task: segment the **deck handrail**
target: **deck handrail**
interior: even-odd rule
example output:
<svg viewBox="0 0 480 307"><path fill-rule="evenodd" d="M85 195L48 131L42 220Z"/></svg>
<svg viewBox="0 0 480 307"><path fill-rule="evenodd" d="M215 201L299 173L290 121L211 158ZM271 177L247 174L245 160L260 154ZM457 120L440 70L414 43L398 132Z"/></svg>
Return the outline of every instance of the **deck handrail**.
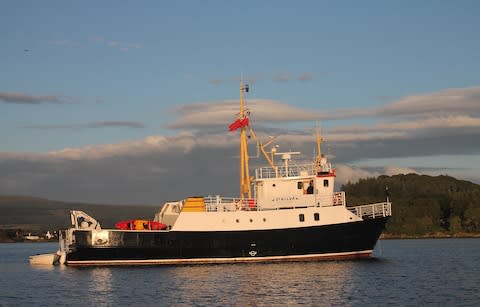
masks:
<svg viewBox="0 0 480 307"><path fill-rule="evenodd" d="M204 197L205 211L209 212L226 211L241 211L276 210L285 209L288 207L263 208L259 206L255 198L245 199L230 197L222 197L218 195L216 196L208 196ZM328 195L316 195L311 201L307 201L304 203L298 203L287 208L322 207L339 206L346 206L345 191L339 191Z"/></svg>
<svg viewBox="0 0 480 307"><path fill-rule="evenodd" d="M263 167L255 169L255 174L257 179L266 179L282 177L292 177L309 176L316 175L318 171L326 173L330 173L332 170L331 164L329 163L322 165L320 171L315 164L310 163L308 164L297 165L297 164L287 166Z"/></svg>
<svg viewBox="0 0 480 307"><path fill-rule="evenodd" d="M356 206L352 207L348 207L346 208L359 217L363 219L371 219L375 218L391 216L391 202L380 202L382 203L377 203L365 205Z"/></svg>

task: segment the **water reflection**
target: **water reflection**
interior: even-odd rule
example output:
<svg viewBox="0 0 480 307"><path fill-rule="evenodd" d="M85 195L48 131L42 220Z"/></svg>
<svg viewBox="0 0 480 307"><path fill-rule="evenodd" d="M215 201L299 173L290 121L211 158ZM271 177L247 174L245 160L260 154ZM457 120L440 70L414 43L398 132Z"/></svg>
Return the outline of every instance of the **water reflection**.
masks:
<svg viewBox="0 0 480 307"><path fill-rule="evenodd" d="M112 287L113 279L112 268L106 267L99 267L97 268L93 268L86 271L89 275L89 279L87 282L88 290L88 294L85 302L87 306L101 306L110 305L112 301Z"/></svg>
<svg viewBox="0 0 480 307"><path fill-rule="evenodd" d="M332 304L338 301L338 292L351 292L355 285L346 276L350 275L354 266L353 262L301 262L258 264L210 265L178 267L171 271L170 280L175 290L177 302L183 304L250 306L256 306L276 304L286 305L309 304Z"/></svg>

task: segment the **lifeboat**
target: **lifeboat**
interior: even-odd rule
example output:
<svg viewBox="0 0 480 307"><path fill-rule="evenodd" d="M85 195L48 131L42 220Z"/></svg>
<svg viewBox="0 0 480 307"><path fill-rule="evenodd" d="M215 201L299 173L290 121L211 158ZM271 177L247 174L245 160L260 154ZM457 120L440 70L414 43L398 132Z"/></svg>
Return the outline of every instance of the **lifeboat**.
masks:
<svg viewBox="0 0 480 307"><path fill-rule="evenodd" d="M168 226L164 224L159 222L154 221L142 220L128 220L126 221L121 221L115 224L115 228L117 229L124 230L165 230Z"/></svg>

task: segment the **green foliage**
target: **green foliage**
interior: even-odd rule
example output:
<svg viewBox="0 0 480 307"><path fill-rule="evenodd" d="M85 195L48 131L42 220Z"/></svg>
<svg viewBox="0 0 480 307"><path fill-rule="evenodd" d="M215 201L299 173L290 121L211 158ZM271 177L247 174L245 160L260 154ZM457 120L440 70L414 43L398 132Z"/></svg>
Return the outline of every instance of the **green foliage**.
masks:
<svg viewBox="0 0 480 307"><path fill-rule="evenodd" d="M392 217L387 225L387 233L395 235L424 235L440 233L448 234L467 233L480 233L480 186L471 182L459 180L448 176L438 176L434 177L423 175L409 174L407 175L383 176L376 178L361 179L358 183L348 183L342 187L347 197L347 204L351 206L377 202L386 197L385 190L388 186L389 197L392 202Z"/></svg>

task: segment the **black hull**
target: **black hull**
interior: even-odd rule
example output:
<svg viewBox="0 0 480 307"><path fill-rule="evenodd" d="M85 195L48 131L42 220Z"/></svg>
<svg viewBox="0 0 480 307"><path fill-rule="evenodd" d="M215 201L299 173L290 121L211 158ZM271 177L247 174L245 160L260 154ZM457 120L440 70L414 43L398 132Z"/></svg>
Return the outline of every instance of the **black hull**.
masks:
<svg viewBox="0 0 480 307"><path fill-rule="evenodd" d="M288 229L245 231L205 232L147 231L128 231L106 230L109 236L102 239L92 238L92 231L76 230L73 250L67 254L67 265L74 265L150 264L201 263L297 260L354 258L369 257L389 217L384 217L356 222L322 226Z"/></svg>

